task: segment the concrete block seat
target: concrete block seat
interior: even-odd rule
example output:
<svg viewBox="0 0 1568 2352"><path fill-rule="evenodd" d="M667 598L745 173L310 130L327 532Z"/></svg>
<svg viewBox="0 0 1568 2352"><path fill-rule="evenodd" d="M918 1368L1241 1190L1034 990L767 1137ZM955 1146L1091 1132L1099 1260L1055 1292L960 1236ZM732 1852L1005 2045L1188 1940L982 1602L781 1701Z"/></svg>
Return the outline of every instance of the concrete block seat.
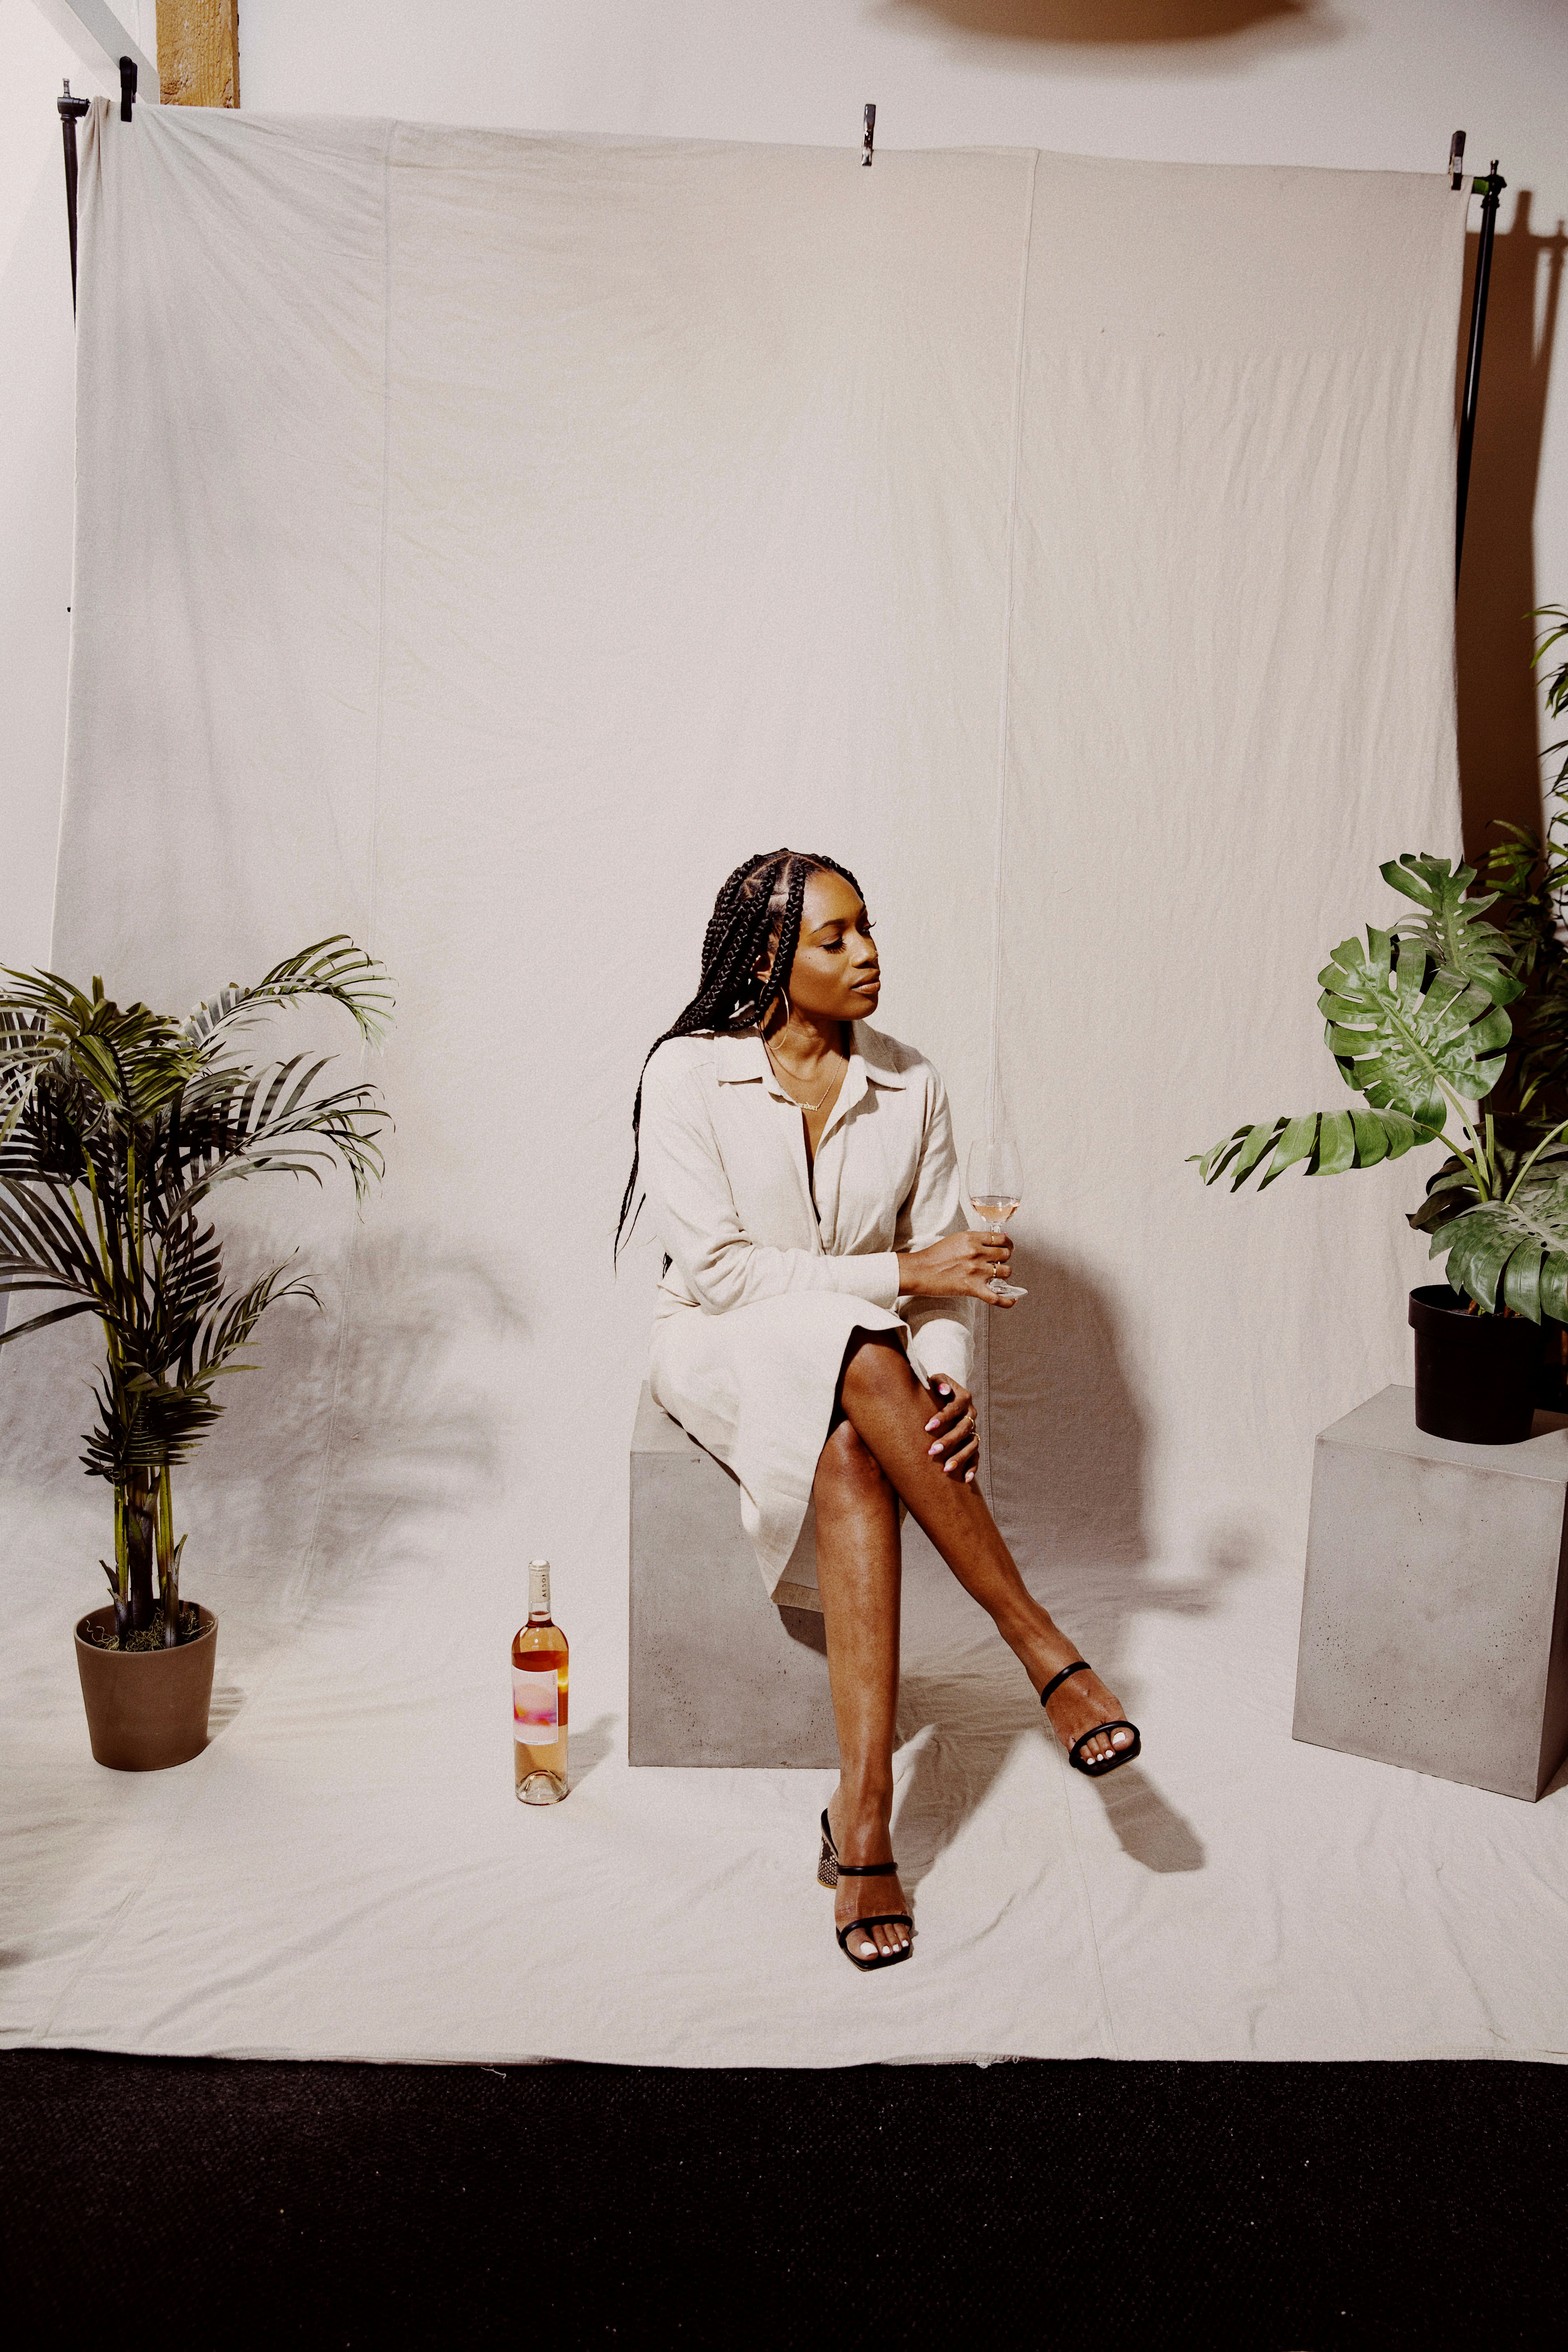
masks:
<svg viewBox="0 0 1568 2352"><path fill-rule="evenodd" d="M638 1406L630 1459L629 1762L634 1766L836 1767L838 1761L818 1595L814 1582L785 1581L771 1602L741 1523L739 1486L731 1474L656 1405L645 1382ZM790 1567L814 1575L809 1529Z"/></svg>
<svg viewBox="0 0 1568 2352"><path fill-rule="evenodd" d="M1568 1747L1568 1578L1563 1571L1568 1481L1568 1423L1538 1413L1531 1438L1511 1446L1465 1445L1416 1429L1412 1389L1392 1385L1320 1434L1316 1445L1294 1720L1296 1738L1533 1801L1549 1784Z"/></svg>

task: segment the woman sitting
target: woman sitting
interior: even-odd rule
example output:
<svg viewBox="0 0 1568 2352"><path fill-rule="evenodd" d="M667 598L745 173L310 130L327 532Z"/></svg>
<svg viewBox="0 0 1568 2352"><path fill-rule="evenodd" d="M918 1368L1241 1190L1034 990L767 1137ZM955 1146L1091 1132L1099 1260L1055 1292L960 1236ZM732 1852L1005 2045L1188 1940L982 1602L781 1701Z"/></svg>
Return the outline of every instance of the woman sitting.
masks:
<svg viewBox="0 0 1568 2352"><path fill-rule="evenodd" d="M908 1958L914 1929L895 1872L889 1833L899 1657L901 1501L1017 1655L1077 1768L1101 1774L1139 1752L1138 1732L1025 1584L977 1486L978 1433L970 1387L972 1301L1006 1307L986 1286L1009 1264L1011 1240L965 1227L943 1083L921 1055L868 1026L881 989L873 929L855 877L829 858L781 850L740 866L721 889L704 942L699 993L649 1052L634 1108L634 1157L616 1238L633 1223L639 1180L666 1255L651 1348L650 1385L657 1402L738 1478L743 1519L771 1594L784 1575L814 1502L817 1573L841 1764L839 1784L822 1818L821 1884L836 1887L839 1946L863 1969Z"/></svg>

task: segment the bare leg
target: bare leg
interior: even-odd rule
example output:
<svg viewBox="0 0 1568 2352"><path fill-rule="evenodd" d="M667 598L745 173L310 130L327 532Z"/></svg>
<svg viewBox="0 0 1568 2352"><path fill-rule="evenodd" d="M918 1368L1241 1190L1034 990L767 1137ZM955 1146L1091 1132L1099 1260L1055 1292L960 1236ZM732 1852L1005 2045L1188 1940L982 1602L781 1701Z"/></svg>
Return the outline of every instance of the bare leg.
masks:
<svg viewBox="0 0 1568 2352"><path fill-rule="evenodd" d="M892 1752L898 1688L900 1589L900 1556L897 1495L877 1462L846 1419L833 1431L822 1451L814 1484L818 1575L841 1766L839 1784L827 1810L839 1857L847 1864L878 1864L891 1859ZM858 1916L908 1909L896 1876L839 1878L835 1919L839 1928ZM910 1938L908 1927L882 1926L849 1938L849 1948L858 1957L904 1948Z"/></svg>
<svg viewBox="0 0 1568 2352"><path fill-rule="evenodd" d="M1037 1692L1079 1654L1026 1588L977 1486L947 1476L931 1454L925 1427L933 1407L897 1339L867 1333L851 1344L841 1384L842 1407L852 1427L964 1589L985 1609L1027 1672ZM1096 1675L1077 1675L1052 1697L1048 1717L1064 1748L1098 1724L1122 1715L1121 1706ZM1089 1740L1083 1752L1087 1759L1131 1744L1131 1732L1122 1730Z"/></svg>

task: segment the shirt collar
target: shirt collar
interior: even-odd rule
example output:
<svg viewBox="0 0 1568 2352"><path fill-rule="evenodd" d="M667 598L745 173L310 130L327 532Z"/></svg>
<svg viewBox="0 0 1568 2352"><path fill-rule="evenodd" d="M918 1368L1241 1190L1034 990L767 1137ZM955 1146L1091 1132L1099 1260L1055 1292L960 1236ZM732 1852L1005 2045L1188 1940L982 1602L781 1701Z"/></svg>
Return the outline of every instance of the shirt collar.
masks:
<svg viewBox="0 0 1568 2352"><path fill-rule="evenodd" d="M776 1079L759 1031L717 1034L715 1037L715 1078L720 1085L760 1081L788 1100ZM888 1088L904 1088L908 1075L895 1065L889 1041L858 1019L851 1024L852 1063L857 1056L863 1065L867 1082Z"/></svg>
<svg viewBox="0 0 1568 2352"><path fill-rule="evenodd" d="M876 1086L891 1088L904 1088L907 1085L907 1074L896 1065L891 1049L891 1042L862 1022L857 1021L851 1024L854 1048L864 1063L868 1081Z"/></svg>
<svg viewBox="0 0 1568 2352"><path fill-rule="evenodd" d="M754 1079L768 1083L773 1074L760 1034L754 1030L742 1033L718 1033L715 1036L715 1078L720 1085L744 1083Z"/></svg>

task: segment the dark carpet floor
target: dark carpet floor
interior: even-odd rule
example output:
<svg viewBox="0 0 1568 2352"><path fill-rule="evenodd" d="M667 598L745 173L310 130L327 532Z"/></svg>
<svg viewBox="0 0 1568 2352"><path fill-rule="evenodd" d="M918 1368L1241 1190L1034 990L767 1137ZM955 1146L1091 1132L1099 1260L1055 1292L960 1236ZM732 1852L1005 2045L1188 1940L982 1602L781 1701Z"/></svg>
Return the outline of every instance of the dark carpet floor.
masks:
<svg viewBox="0 0 1568 2352"><path fill-rule="evenodd" d="M1030 2063L825 2072L680 2072L560 2064L507 2070L149 2060L30 2051L0 2055L0 2305L14 2344L504 2346L541 2352L612 2342L842 2347L1207 2345L1268 2347L1557 2345L1568 2340L1568 2069L1501 2063L1223 2065Z"/></svg>

